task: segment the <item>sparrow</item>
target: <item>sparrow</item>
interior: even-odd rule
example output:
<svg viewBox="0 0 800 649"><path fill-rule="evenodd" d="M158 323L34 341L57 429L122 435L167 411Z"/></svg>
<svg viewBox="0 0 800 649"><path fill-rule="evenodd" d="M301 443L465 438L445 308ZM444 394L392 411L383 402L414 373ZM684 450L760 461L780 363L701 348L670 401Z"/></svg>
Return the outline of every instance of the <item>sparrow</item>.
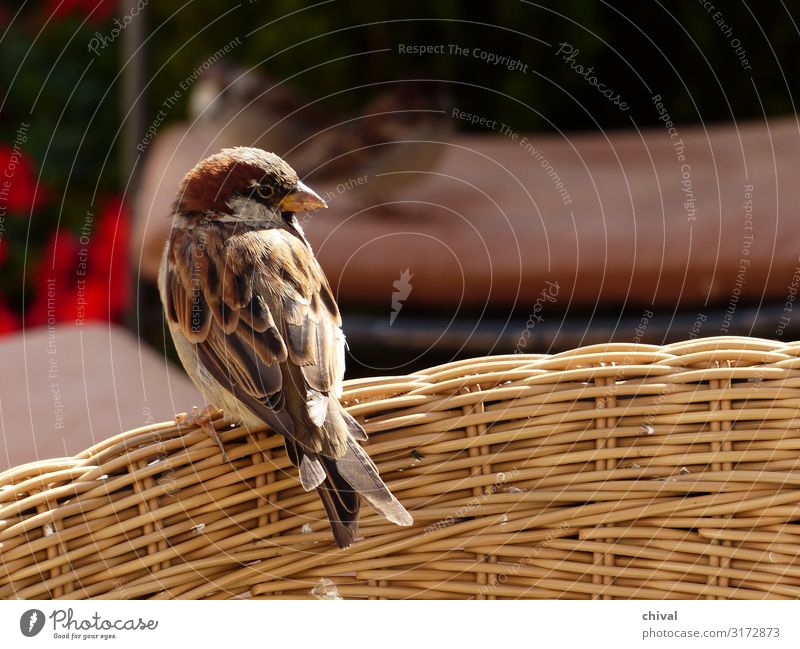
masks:
<svg viewBox="0 0 800 649"><path fill-rule="evenodd" d="M455 131L450 113L453 99L444 89L429 82L406 80L394 84L368 101L359 112L348 114L339 112L305 95L297 89L259 69L250 69L222 60L213 66L194 84L189 100L189 113L192 121L209 128L216 144L224 146L231 142L243 142L290 156L299 175L335 185L351 178L368 177L367 182L357 188L360 201L369 204L388 202L436 168L446 149L445 141Z"/></svg>
<svg viewBox="0 0 800 649"><path fill-rule="evenodd" d="M342 121L334 127L319 130L316 134L298 143L290 152L295 165L303 175L312 177L315 182L339 182L344 179L364 177L366 182L357 186L357 199L368 206L388 203L405 194L408 187L418 183L437 168L447 148L447 142L455 131L450 109L453 101L449 93L440 88L421 81L403 81L368 101L359 113Z"/></svg>
<svg viewBox="0 0 800 649"><path fill-rule="evenodd" d="M159 274L159 289L170 333L183 366L208 403L219 408L251 429L266 423L283 438L288 458L298 470L301 484L306 491L316 489L322 501L337 545L343 549L353 544L357 531L360 495L382 516L401 527L413 524L412 517L384 484L374 463L358 443L367 439L364 429L340 404L345 363L345 344L340 314L329 284L299 224L295 214L327 207L323 199L299 180L295 171L277 155L253 147L228 148L201 161L185 175L172 208L173 226L165 246Z"/></svg>
<svg viewBox="0 0 800 649"><path fill-rule="evenodd" d="M335 123L333 114L311 100L288 83L268 74L262 69L247 68L223 60L212 65L193 86L189 96L188 111L191 122L205 128L215 143L223 147L235 143L245 143L250 146L269 149L283 154L292 149L295 143L304 141L315 133Z"/></svg>

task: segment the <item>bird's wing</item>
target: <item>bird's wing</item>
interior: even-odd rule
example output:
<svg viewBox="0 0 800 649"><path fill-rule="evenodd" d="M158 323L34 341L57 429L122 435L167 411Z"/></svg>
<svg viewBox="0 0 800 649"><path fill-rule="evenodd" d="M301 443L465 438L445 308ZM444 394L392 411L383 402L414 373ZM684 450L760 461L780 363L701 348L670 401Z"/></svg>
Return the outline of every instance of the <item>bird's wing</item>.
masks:
<svg viewBox="0 0 800 649"><path fill-rule="evenodd" d="M257 415L275 427L277 416L284 414L278 431L295 437L306 449L323 450L325 440L309 440L307 436L322 435L328 396L339 396L344 368L344 340L340 327L340 315L327 281L306 242L290 233L277 229L249 230L235 224L211 222L199 232L176 233L171 241L167 271L167 316L195 347L199 360L213 378Z"/></svg>

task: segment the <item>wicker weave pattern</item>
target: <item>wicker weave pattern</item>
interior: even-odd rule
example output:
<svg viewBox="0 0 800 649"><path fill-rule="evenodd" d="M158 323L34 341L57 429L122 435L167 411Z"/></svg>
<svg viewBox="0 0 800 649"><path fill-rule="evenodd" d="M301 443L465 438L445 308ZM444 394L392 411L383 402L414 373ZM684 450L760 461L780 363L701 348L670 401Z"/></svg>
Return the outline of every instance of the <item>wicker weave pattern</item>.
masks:
<svg viewBox="0 0 800 649"><path fill-rule="evenodd" d="M799 467L800 345L725 336L665 346L618 344L588 347L552 356L512 355L457 362L406 377L349 381L344 399L371 435L367 447L396 495L414 512L416 526L402 529L381 520L364 504L360 526L364 539L345 552L334 548L317 495L303 492L277 438L262 431L251 433L217 420L232 464L224 463L212 441L198 428L181 430L173 421L132 431L99 444L76 457L28 464L0 475L0 598L221 598L238 597L481 598L800 598L800 474Z"/></svg>

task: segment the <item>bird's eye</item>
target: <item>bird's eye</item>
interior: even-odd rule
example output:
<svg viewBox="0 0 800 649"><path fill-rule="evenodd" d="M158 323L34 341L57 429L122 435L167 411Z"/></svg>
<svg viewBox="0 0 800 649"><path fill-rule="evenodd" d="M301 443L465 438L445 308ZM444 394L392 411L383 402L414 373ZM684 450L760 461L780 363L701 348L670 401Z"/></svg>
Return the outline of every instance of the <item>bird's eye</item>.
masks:
<svg viewBox="0 0 800 649"><path fill-rule="evenodd" d="M271 201L275 194L275 189L271 185L265 184L259 184L256 189L256 191L260 198L266 201Z"/></svg>

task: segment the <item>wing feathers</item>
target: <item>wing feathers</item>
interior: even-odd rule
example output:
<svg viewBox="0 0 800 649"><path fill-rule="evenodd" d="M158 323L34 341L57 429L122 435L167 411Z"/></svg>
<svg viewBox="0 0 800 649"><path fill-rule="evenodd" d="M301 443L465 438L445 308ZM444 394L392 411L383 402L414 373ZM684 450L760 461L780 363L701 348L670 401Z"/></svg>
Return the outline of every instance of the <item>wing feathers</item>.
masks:
<svg viewBox="0 0 800 649"><path fill-rule="evenodd" d="M326 395L310 388L307 392L307 399L306 404L311 422L319 428L323 427L328 414L329 401Z"/></svg>
<svg viewBox="0 0 800 649"><path fill-rule="evenodd" d="M253 265L245 262L241 267L236 269L226 267L222 277L222 299L224 303L234 310L242 309L246 307L252 298L253 292L252 284L254 279Z"/></svg>
<svg viewBox="0 0 800 649"><path fill-rule="evenodd" d="M185 288L181 282L175 281L173 273L171 275L170 290L168 291L167 308L167 314L173 321L178 322L187 339L193 343L204 340L208 334L211 323L211 311L202 292L195 293L190 296L186 294Z"/></svg>
<svg viewBox="0 0 800 649"><path fill-rule="evenodd" d="M318 361L318 349L316 341L316 333L317 325L308 318L305 318L301 325L297 325L290 323L286 323L286 330L292 362L298 365L304 366L314 364Z"/></svg>
<svg viewBox="0 0 800 649"><path fill-rule="evenodd" d="M305 241L281 230L257 228L210 220L200 237L191 227L174 231L168 251L165 304L167 317L194 346L200 363L223 389L284 436L288 455L298 469L304 490L318 489L339 547L346 547L355 539L360 493L382 516L399 525L410 525L413 519L384 484L373 462L355 440L366 440L364 429L338 402L344 370L345 340L340 328L340 315L327 281Z"/></svg>
<svg viewBox="0 0 800 649"><path fill-rule="evenodd" d="M239 318L243 321L255 331L262 334L270 328L275 328L275 323L269 310L263 298L259 295L254 295L246 308L239 310Z"/></svg>
<svg viewBox="0 0 800 649"><path fill-rule="evenodd" d="M336 462L336 467L343 478L360 494L366 498L377 512L393 523L403 526L409 526L413 524L413 518L388 489L378 473L377 469L372 461L363 450L353 439L348 439L345 455Z"/></svg>
<svg viewBox="0 0 800 649"><path fill-rule="evenodd" d="M366 441L368 437L362 426L343 408L341 408L341 415L347 426L349 434L355 439L359 441Z"/></svg>
<svg viewBox="0 0 800 649"><path fill-rule="evenodd" d="M278 332L274 327L260 333L256 332L246 324L241 322L236 330L236 334L244 345L248 347L254 351L262 362L268 366L272 366L285 361L287 357L287 351L283 341Z"/></svg>
<svg viewBox="0 0 800 649"><path fill-rule="evenodd" d="M308 455L303 455L300 463L299 472L301 484L306 492L319 486L326 479L326 474L320 462L316 457L312 457Z"/></svg>

